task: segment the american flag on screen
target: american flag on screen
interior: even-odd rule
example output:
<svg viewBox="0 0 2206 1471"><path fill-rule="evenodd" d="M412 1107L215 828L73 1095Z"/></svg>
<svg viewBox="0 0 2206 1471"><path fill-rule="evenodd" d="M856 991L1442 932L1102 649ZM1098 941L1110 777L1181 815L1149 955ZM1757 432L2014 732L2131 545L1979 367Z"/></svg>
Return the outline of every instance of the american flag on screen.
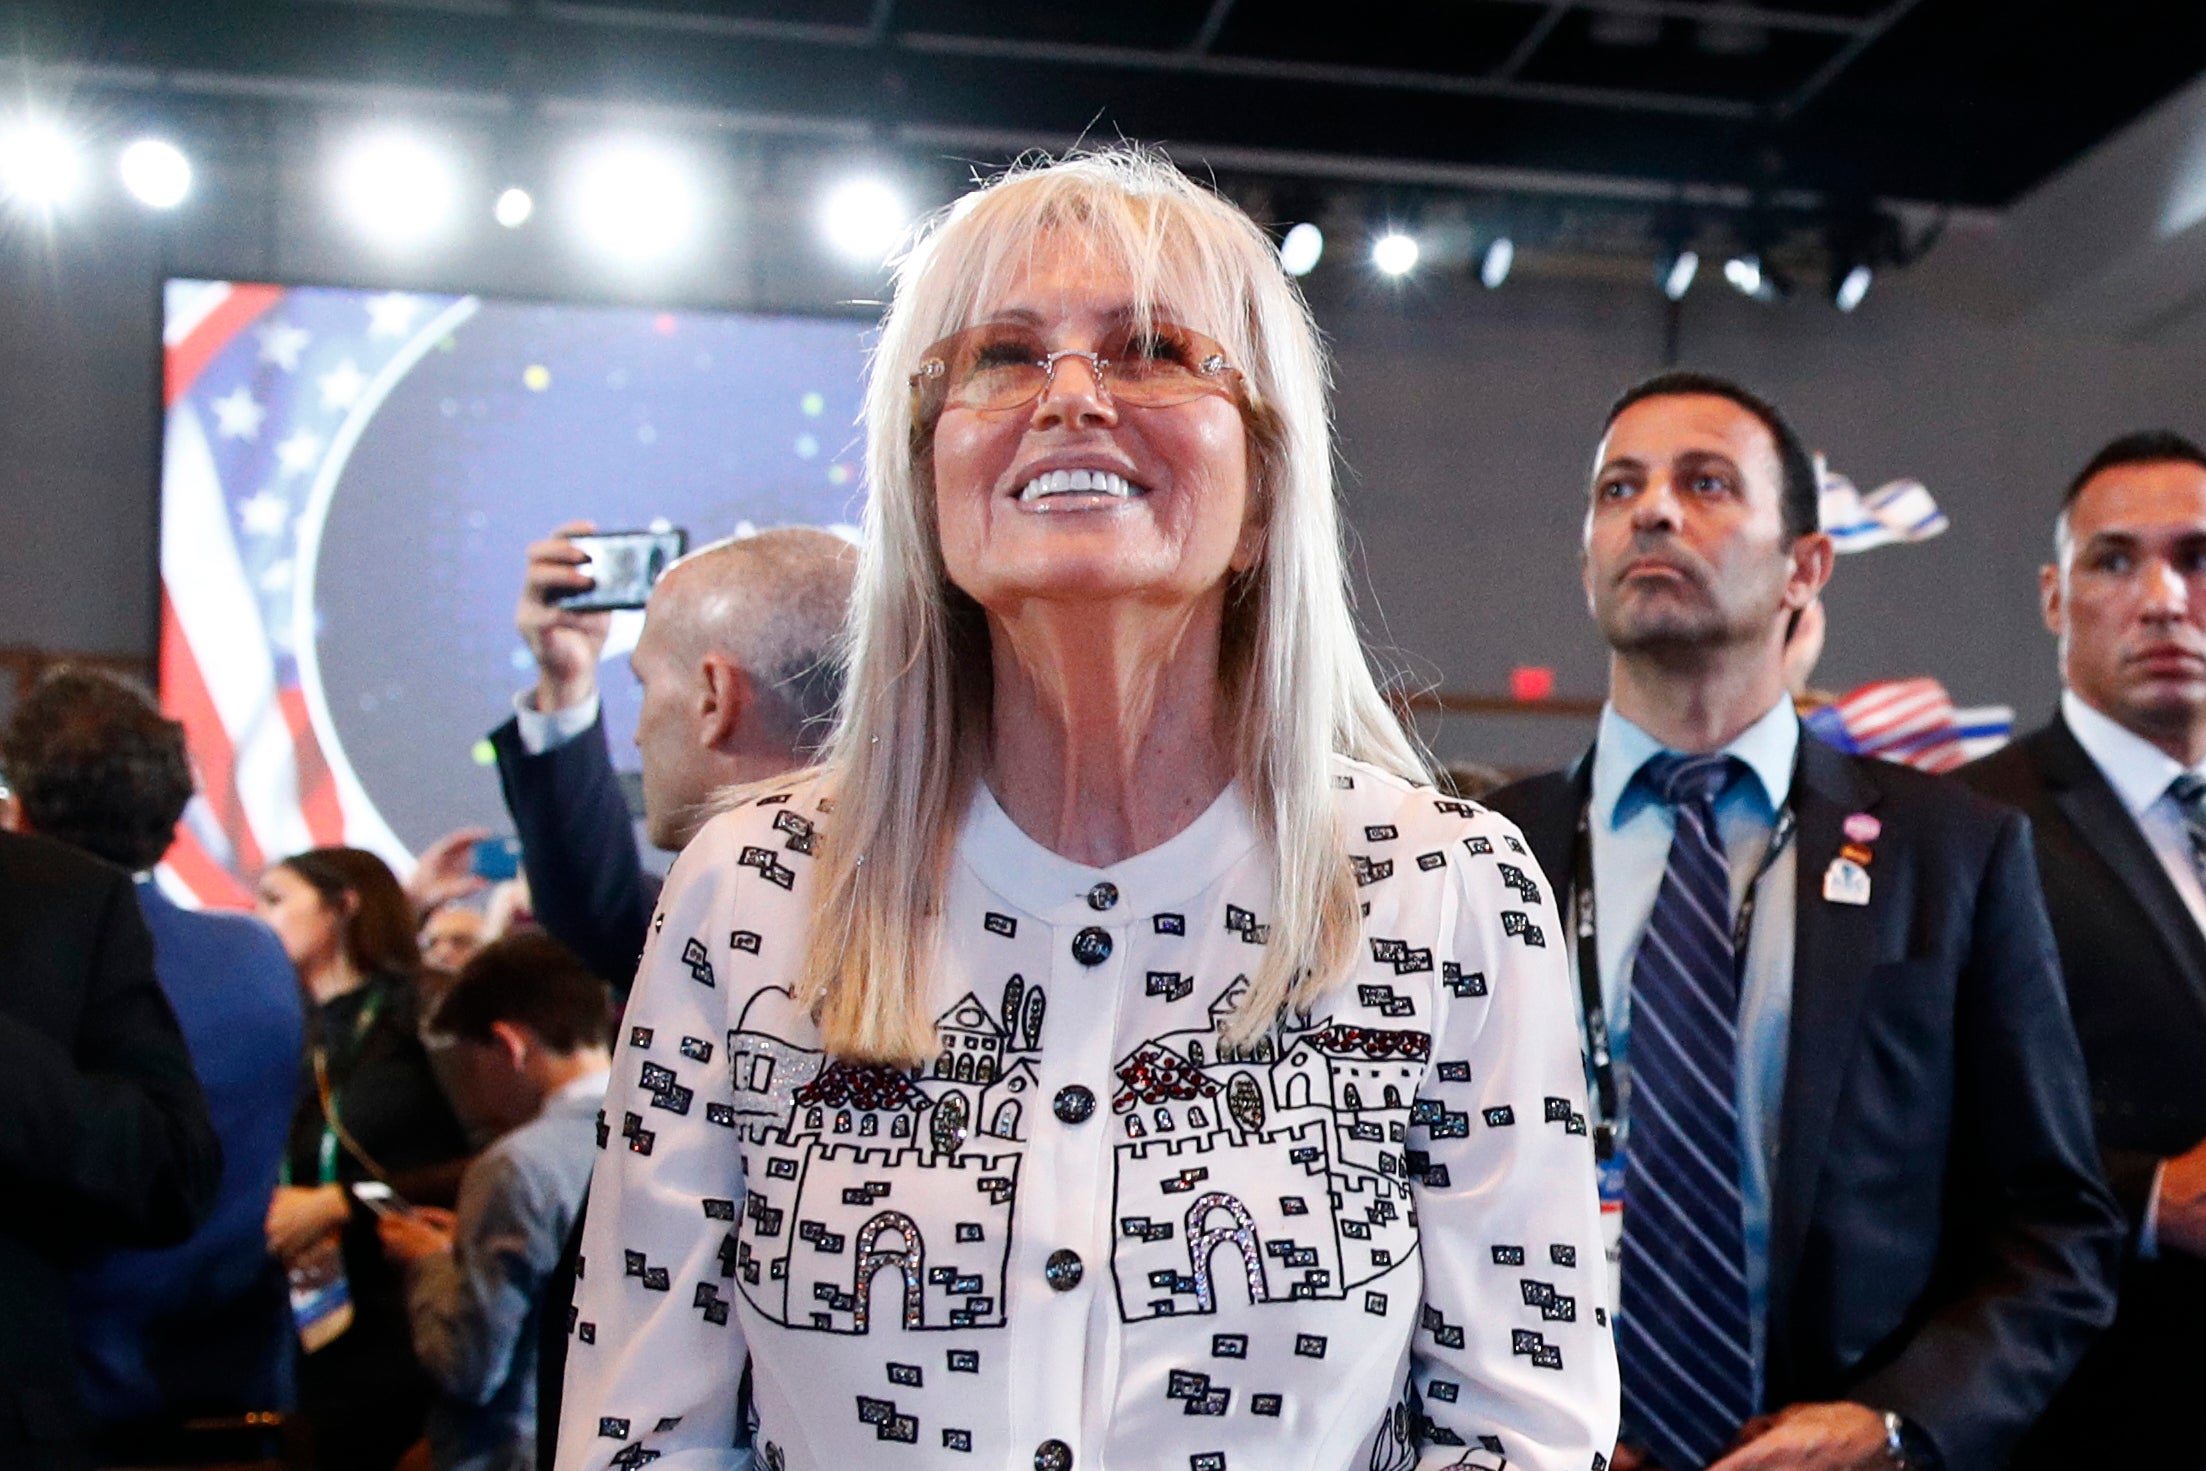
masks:
<svg viewBox="0 0 2206 1471"><path fill-rule="evenodd" d="M404 874L413 859L348 774L327 759L332 729L313 674L315 614L308 592L320 523L352 446L390 388L476 309L474 297L359 292L175 279L167 284L164 305L164 440L162 481L160 689L163 705L184 724L200 787L160 872L164 887L179 899L215 907L249 904L251 882L264 865L311 847L343 843L375 850Z"/></svg>
<svg viewBox="0 0 2206 1471"><path fill-rule="evenodd" d="M1935 772L1948 771L2000 748L2011 738L2015 712L2008 706L1957 709L1942 684L1928 677L1872 682L1803 717L1810 732L1842 750Z"/></svg>

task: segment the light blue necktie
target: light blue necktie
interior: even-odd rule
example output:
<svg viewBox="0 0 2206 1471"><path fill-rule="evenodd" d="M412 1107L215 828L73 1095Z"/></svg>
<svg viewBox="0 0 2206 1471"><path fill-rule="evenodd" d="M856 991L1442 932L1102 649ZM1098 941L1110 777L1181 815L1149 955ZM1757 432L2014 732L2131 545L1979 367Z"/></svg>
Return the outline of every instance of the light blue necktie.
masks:
<svg viewBox="0 0 2206 1471"><path fill-rule="evenodd" d="M1733 775L1734 759L1723 755L1687 757L1664 753L1649 760L1638 776L1676 813L1675 836L1631 979L1631 1081L1617 1340L1626 1438L1644 1445L1668 1471L1698 1471L1720 1455L1755 1411L1750 1309L1746 1279L1736 1078L1740 981L1731 924L1729 867L1713 805Z"/></svg>

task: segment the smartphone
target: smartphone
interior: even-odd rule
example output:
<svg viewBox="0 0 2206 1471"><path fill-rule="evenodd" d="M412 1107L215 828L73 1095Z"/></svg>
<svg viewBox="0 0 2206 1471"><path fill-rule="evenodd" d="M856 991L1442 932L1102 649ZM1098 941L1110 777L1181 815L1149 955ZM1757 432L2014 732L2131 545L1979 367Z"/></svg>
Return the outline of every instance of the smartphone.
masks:
<svg viewBox="0 0 2206 1471"><path fill-rule="evenodd" d="M481 839L471 845L470 872L492 883L513 879L519 873L521 848L518 838L508 836Z"/></svg>
<svg viewBox="0 0 2206 1471"><path fill-rule="evenodd" d="M396 1195L389 1185L379 1181L356 1181L349 1187L353 1197L379 1217L403 1216L411 1212L411 1205Z"/></svg>
<svg viewBox="0 0 2206 1471"><path fill-rule="evenodd" d="M653 585L669 565L685 553L688 541L686 529L580 534L567 539L589 557L576 569L594 580L591 588L557 596L560 605L572 611L606 611L644 608Z"/></svg>

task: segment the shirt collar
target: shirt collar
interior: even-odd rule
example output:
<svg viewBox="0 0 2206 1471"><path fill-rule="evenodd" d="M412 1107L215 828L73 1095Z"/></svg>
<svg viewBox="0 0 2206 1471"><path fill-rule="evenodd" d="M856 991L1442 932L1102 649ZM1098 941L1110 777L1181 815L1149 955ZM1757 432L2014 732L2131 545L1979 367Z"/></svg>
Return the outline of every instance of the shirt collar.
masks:
<svg viewBox="0 0 2206 1471"><path fill-rule="evenodd" d="M1653 800L1653 795L1631 781L1648 759L1667 749L1609 704L1604 705L1596 742L1590 796L1594 817L1612 829L1632 817L1643 804ZM1743 762L1756 780L1734 786L1731 790L1756 795L1765 816L1772 819L1791 791L1800 737L1799 720L1788 697L1781 696L1771 709L1722 749Z"/></svg>
<svg viewBox="0 0 2206 1471"><path fill-rule="evenodd" d="M2189 769L2206 775L2206 762L2197 768L2186 768L2163 751L2093 707L2071 691L2063 691L2060 710L2071 731L2133 816L2140 816L2164 794L2170 782Z"/></svg>
<svg viewBox="0 0 2206 1471"><path fill-rule="evenodd" d="M603 1098L607 1091L611 1077L610 1069L587 1072L572 1079L551 1093L547 1099L547 1103L574 1100L598 1100Z"/></svg>
<svg viewBox="0 0 2206 1471"><path fill-rule="evenodd" d="M1107 868L1087 867L1057 854L1026 834L1002 809L984 783L976 782L959 844L960 856L983 885L1046 924L1099 923L1087 896L1101 882L1113 884L1128 905L1112 914L1146 913L1192 899L1241 860L1256 841L1255 827L1237 785L1231 785L1189 826L1160 845Z"/></svg>

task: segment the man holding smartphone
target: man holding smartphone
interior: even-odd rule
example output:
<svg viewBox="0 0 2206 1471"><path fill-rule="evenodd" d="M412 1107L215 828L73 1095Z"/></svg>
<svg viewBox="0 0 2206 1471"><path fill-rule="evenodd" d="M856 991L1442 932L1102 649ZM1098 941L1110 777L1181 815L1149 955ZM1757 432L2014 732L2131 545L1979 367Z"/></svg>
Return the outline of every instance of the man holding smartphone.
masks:
<svg viewBox="0 0 2206 1471"><path fill-rule="evenodd" d="M643 632L628 661L644 692L634 739L642 757L645 834L657 848L678 852L712 812L713 795L726 786L772 777L803 764L828 729L842 676L832 648L847 606L856 554L841 538L815 528L789 527L707 545L667 566L649 595ZM515 716L492 734L503 792L519 836L537 920L625 996L657 897L655 880L643 870L604 731L597 674L613 615L574 610L564 600L593 588L587 553L570 538L591 534L591 523L576 521L531 546L515 624L538 664L537 685L515 698Z"/></svg>
<svg viewBox="0 0 2206 1471"><path fill-rule="evenodd" d="M436 1471L524 1471L535 1462L538 1328L548 1304L562 1328L565 1302L550 1300L559 1260L581 1206L595 1153L594 1123L609 1079L611 1027L608 989L557 942L542 934L520 933L495 942L470 961L428 1025L458 1110L471 1127L496 1139L466 1170L455 1212L408 1206L388 1194L363 1200L377 1213L384 1250L406 1270L408 1312L416 1357L442 1392L429 1417L429 1438Z"/></svg>

